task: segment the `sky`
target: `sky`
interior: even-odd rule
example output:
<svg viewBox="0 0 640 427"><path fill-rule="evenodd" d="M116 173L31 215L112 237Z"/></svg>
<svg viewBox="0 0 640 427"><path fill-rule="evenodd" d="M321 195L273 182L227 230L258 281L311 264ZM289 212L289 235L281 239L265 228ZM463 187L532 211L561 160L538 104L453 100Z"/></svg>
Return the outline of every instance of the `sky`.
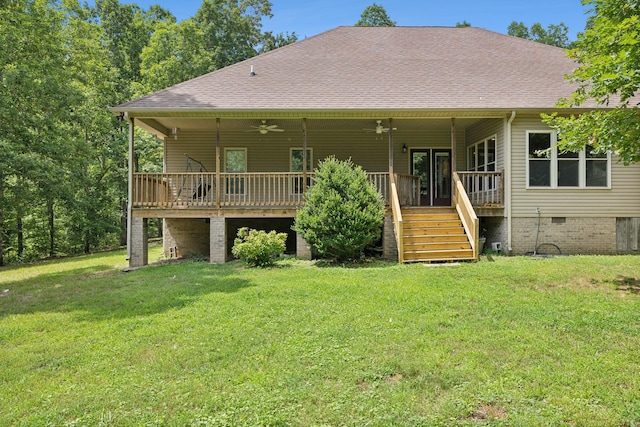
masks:
<svg viewBox="0 0 640 427"><path fill-rule="evenodd" d="M583 7L580 0L271 0L273 18L263 21L263 31L271 31L275 33L295 32L300 40L343 25L354 25L366 7L374 3L381 5L385 8L390 18L399 26L454 26L458 22L468 21L473 26L506 34L508 25L513 21L524 22L528 27L539 21L545 28L550 24L563 23L569 27L569 40L574 40L578 31L583 31L586 21L587 7ZM159 4L173 13L179 21L193 16L202 4L202 0L121 0L121 3L136 3L144 9L153 4Z"/></svg>

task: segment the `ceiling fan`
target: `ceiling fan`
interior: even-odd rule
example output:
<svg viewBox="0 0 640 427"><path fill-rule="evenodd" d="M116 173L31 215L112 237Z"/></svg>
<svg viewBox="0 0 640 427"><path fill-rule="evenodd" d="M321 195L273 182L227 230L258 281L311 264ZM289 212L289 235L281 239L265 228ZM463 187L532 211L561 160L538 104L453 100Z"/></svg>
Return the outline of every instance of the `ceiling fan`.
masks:
<svg viewBox="0 0 640 427"><path fill-rule="evenodd" d="M262 119L262 123L258 126L249 126L254 129L252 129L245 132L259 132L262 134L266 134L270 132L284 132L284 129L279 129L277 124L269 125L267 125L267 121Z"/></svg>
<svg viewBox="0 0 640 427"><path fill-rule="evenodd" d="M389 128L382 125L382 120L376 120L376 127L372 129L371 128L367 129L367 128L362 129L368 132L375 132L376 134L380 134L385 133L389 131ZM395 127L391 129L394 130L398 130Z"/></svg>

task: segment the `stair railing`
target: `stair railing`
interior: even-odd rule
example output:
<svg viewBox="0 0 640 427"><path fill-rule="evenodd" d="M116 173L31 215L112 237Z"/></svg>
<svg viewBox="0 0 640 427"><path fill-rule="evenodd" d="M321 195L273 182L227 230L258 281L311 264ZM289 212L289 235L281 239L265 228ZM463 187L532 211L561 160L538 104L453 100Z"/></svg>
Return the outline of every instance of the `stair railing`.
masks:
<svg viewBox="0 0 640 427"><path fill-rule="evenodd" d="M398 253L398 259L399 263L404 263L403 225L403 221L399 198L396 182L395 174L390 174L390 203L392 208L393 220Z"/></svg>
<svg viewBox="0 0 640 427"><path fill-rule="evenodd" d="M476 260L478 257L479 221L467 194L463 184L456 172L453 172L453 179L455 190L452 201L461 220L464 228L467 235L473 251L473 256Z"/></svg>

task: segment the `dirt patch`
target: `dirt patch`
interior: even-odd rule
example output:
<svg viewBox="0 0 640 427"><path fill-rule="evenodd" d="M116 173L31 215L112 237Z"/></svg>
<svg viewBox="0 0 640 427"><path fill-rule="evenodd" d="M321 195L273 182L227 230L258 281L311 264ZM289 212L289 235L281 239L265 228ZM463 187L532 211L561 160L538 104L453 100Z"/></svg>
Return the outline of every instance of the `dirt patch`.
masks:
<svg viewBox="0 0 640 427"><path fill-rule="evenodd" d="M469 418L474 421L481 421L497 419L503 419L507 417L507 412L503 408L493 405L487 404L483 404L478 407Z"/></svg>
<svg viewBox="0 0 640 427"><path fill-rule="evenodd" d="M396 374L386 377L385 380L388 384L393 385L397 385L402 381L403 377L403 375L399 373L396 373Z"/></svg>
<svg viewBox="0 0 640 427"><path fill-rule="evenodd" d="M614 281L616 288L616 290L636 294L640 294L640 280L634 277L620 276Z"/></svg>

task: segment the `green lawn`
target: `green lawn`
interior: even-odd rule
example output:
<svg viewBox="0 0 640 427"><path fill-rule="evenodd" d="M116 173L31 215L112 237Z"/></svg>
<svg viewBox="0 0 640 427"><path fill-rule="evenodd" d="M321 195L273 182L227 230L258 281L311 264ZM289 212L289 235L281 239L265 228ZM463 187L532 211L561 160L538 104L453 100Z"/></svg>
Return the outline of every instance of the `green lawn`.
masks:
<svg viewBox="0 0 640 427"><path fill-rule="evenodd" d="M0 270L0 426L186 426L458 426L592 426L633 427L640 426L640 257L561 257L550 259L515 257L444 267L376 263L350 268L328 267L295 260L283 260L276 269L249 269L236 262L220 266L194 262L156 266L122 274L125 253L115 252ZM150 259L158 257L158 247L152 249Z"/></svg>

